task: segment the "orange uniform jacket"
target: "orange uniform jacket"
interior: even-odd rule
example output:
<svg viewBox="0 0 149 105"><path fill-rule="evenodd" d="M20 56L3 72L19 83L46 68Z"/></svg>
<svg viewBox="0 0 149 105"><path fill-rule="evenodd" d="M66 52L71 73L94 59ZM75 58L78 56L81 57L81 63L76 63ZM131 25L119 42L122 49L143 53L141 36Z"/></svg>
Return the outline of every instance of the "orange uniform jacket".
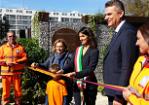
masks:
<svg viewBox="0 0 149 105"><path fill-rule="evenodd" d="M49 105L63 105L63 97L67 95L67 89L66 91L65 81L64 80L60 80L54 81L55 80L51 80L47 83L47 87L46 92L48 96L48 99Z"/></svg>
<svg viewBox="0 0 149 105"><path fill-rule="evenodd" d="M149 105L149 67L147 66L143 66L146 60L147 59L143 56L141 56L141 58L140 56L135 64L134 69L131 76L130 81L130 90L132 93L128 98L129 103L127 104L130 105Z"/></svg>
<svg viewBox="0 0 149 105"><path fill-rule="evenodd" d="M7 63L15 63L15 65L11 67L5 66L1 66L1 75L9 75L20 74L23 72L20 70L24 69L24 65L25 64L21 63L27 60L27 54L26 54L24 49L21 45L17 44L13 47L12 47L7 43L3 45L0 47L0 61L5 61Z"/></svg>

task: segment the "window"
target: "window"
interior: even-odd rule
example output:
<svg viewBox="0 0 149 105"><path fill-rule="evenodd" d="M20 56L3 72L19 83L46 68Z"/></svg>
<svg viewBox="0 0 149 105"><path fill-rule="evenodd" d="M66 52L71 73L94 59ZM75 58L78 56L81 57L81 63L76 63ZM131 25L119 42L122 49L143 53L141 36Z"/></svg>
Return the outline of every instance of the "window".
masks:
<svg viewBox="0 0 149 105"><path fill-rule="evenodd" d="M70 13L70 17L71 16L74 14Z"/></svg>
<svg viewBox="0 0 149 105"><path fill-rule="evenodd" d="M53 13L53 15L59 15L59 13Z"/></svg>
<svg viewBox="0 0 149 105"><path fill-rule="evenodd" d="M20 21L17 21L17 24L22 24L22 21L18 20Z"/></svg>
<svg viewBox="0 0 149 105"><path fill-rule="evenodd" d="M30 20L30 16L27 16L17 15L17 19L23 20L22 19L28 20L29 18Z"/></svg>
<svg viewBox="0 0 149 105"><path fill-rule="evenodd" d="M78 14L79 18L81 15L82 14Z"/></svg>
<svg viewBox="0 0 149 105"><path fill-rule="evenodd" d="M9 15L9 19L12 20L13 20L17 17L14 15Z"/></svg>
<svg viewBox="0 0 149 105"><path fill-rule="evenodd" d="M26 11L26 13L31 14L32 14L32 11Z"/></svg>
<svg viewBox="0 0 149 105"><path fill-rule="evenodd" d="M25 24L28 24L28 21L24 21L21 23Z"/></svg>
<svg viewBox="0 0 149 105"><path fill-rule="evenodd" d="M19 30L20 38L26 38L25 30L24 29L20 29L22 30Z"/></svg>
<svg viewBox="0 0 149 105"><path fill-rule="evenodd" d="M22 27L20 24L19 29L25 29L27 27L23 25Z"/></svg>
<svg viewBox="0 0 149 105"><path fill-rule="evenodd" d="M17 18L17 19L21 19L22 16L18 15Z"/></svg>
<svg viewBox="0 0 149 105"><path fill-rule="evenodd" d="M13 21L9 21L10 24L16 24L16 21L12 20Z"/></svg>
<svg viewBox="0 0 149 105"><path fill-rule="evenodd" d="M9 19L9 15L6 15L6 19Z"/></svg>
<svg viewBox="0 0 149 105"><path fill-rule="evenodd" d="M19 13L23 13L23 11L22 10L18 10L15 12Z"/></svg>
<svg viewBox="0 0 149 105"><path fill-rule="evenodd" d="M61 21L64 22L69 22L69 18L62 18Z"/></svg>
<svg viewBox="0 0 149 105"><path fill-rule="evenodd" d="M81 22L81 19L73 19L73 22Z"/></svg>
<svg viewBox="0 0 149 105"><path fill-rule="evenodd" d="M50 17L49 20L51 22L58 22L58 18L56 17Z"/></svg>
<svg viewBox="0 0 149 105"><path fill-rule="evenodd" d="M63 16L67 16L67 13L62 13Z"/></svg>
<svg viewBox="0 0 149 105"><path fill-rule="evenodd" d="M6 12L12 12L12 10L10 9L6 9Z"/></svg>
<svg viewBox="0 0 149 105"><path fill-rule="evenodd" d="M21 19L30 20L31 20L31 16L22 16Z"/></svg>
<svg viewBox="0 0 149 105"><path fill-rule="evenodd" d="M12 29L16 29L16 26L14 25L10 25L11 30Z"/></svg>
<svg viewBox="0 0 149 105"><path fill-rule="evenodd" d="M80 22L81 22L81 19L75 18L70 18L70 22L75 22L73 23Z"/></svg>

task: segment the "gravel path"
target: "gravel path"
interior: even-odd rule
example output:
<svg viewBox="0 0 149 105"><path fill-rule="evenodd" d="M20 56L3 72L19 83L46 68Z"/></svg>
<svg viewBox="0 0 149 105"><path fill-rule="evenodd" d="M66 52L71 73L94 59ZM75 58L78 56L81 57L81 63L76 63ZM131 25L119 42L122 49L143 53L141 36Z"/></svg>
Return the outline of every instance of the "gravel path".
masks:
<svg viewBox="0 0 149 105"><path fill-rule="evenodd" d="M106 96L100 95L102 94L98 92L96 99L96 105L108 105L108 100ZM10 105L14 105L12 102ZM1 82L0 84L0 89L1 87Z"/></svg>
<svg viewBox="0 0 149 105"><path fill-rule="evenodd" d="M108 105L108 100L106 96L100 95L102 94L98 92L96 99L96 105Z"/></svg>

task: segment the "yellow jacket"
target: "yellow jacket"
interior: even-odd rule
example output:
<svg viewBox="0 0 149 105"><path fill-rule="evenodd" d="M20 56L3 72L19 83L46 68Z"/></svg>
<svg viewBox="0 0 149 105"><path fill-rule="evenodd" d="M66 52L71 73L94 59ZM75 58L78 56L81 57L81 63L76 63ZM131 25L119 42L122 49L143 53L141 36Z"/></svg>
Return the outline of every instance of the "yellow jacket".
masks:
<svg viewBox="0 0 149 105"><path fill-rule="evenodd" d="M26 54L24 49L21 45L17 44L13 47L12 47L7 43L3 45L0 47L0 61L5 61L7 63L14 63L16 64L11 67L6 66L8 65L2 66L1 67L1 75L8 75L21 74L22 71L20 70L24 69L24 65L25 67L24 63L27 59L27 54Z"/></svg>
<svg viewBox="0 0 149 105"><path fill-rule="evenodd" d="M149 67L146 66L147 63L146 60L145 56L140 56L134 66L134 68L132 74L130 78L130 91L133 93L128 97L129 103L128 105L149 105Z"/></svg>

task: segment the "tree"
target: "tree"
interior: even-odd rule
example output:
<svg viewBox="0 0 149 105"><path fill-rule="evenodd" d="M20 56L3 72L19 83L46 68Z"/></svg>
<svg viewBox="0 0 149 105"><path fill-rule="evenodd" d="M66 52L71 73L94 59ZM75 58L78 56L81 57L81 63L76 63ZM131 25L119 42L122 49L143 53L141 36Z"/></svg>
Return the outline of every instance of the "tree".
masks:
<svg viewBox="0 0 149 105"><path fill-rule="evenodd" d="M39 104L44 103L45 97L45 93L46 83L49 79L49 76L45 75L41 73L35 72L26 68L24 71L24 72L22 76L22 88L23 94L22 101L22 105L35 105ZM36 39L28 39L22 38L17 40L20 44L24 46L28 56L28 64L26 65L30 65L32 62L36 62L40 63L44 61L47 57L47 53L44 49L39 46L39 41Z"/></svg>
<svg viewBox="0 0 149 105"><path fill-rule="evenodd" d="M94 15L87 15L82 18L82 21L87 24L91 27L93 31L96 31L96 29L99 24L103 24L104 22L104 15L100 13L98 13Z"/></svg>
<svg viewBox="0 0 149 105"><path fill-rule="evenodd" d="M97 14L90 16L89 21L90 26L94 29L95 29L96 25L102 23L102 22L104 18L103 19L103 14L97 13L99 14Z"/></svg>
<svg viewBox="0 0 149 105"><path fill-rule="evenodd" d="M149 0L123 0L124 3L126 8L126 14L127 14L135 16L142 16L149 17Z"/></svg>

